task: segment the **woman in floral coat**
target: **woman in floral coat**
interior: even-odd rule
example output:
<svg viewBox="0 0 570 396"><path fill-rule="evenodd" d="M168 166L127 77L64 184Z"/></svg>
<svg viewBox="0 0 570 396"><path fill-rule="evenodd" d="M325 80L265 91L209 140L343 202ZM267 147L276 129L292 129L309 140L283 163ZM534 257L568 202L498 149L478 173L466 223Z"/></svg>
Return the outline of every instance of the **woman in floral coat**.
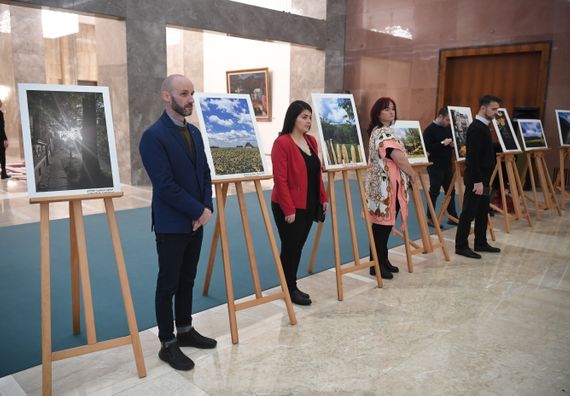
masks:
<svg viewBox="0 0 570 396"><path fill-rule="evenodd" d="M387 245L389 236L396 219L397 214L401 211L402 223L405 224L408 216L408 208L407 204L409 184L417 180L417 174L409 163L404 146L396 137L392 126L396 119L396 105L393 99L386 97L380 97L373 106L370 113L371 122L368 128L369 139L369 168L366 186L367 212L372 224L372 229L381 272L381 277L385 279L392 279L394 273L400 270L389 262ZM370 274L375 275L374 267L370 267Z"/></svg>

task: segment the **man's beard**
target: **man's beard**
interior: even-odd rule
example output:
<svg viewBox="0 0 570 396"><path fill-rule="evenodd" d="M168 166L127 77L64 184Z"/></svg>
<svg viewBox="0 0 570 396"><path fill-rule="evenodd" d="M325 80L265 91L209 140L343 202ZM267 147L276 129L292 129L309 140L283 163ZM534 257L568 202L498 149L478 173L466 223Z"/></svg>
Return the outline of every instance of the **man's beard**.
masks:
<svg viewBox="0 0 570 396"><path fill-rule="evenodd" d="M184 117L190 116L192 113L192 108L191 106L189 110L187 110L182 106L181 106L176 102L174 98L171 98L171 102L170 102L172 110L178 114Z"/></svg>

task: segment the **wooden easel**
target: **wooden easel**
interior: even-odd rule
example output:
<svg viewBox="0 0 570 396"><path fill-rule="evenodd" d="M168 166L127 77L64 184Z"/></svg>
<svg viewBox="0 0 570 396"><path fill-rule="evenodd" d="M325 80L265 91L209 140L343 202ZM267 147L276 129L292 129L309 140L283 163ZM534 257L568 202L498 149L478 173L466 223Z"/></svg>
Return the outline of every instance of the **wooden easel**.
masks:
<svg viewBox="0 0 570 396"><path fill-rule="evenodd" d="M545 148L528 151L526 153L526 164L523 173L522 179L526 179L527 172L529 174L531 183L533 197L528 199L534 203L537 218L540 219L540 213L541 209L547 210L556 209L559 216L562 216L562 212L557 200L551 177L547 170L548 168L544 159L544 153L549 149ZM544 198L544 202L539 202L536 187L536 183L534 174L536 172Z"/></svg>
<svg viewBox="0 0 570 396"><path fill-rule="evenodd" d="M126 270L112 198L121 197L123 193L106 193L90 196L66 196L54 198L36 198L30 199L30 203L40 203L41 288L42 354L42 395L52 395L52 362L124 345L131 344L133 349L138 374L140 378L145 377L146 372L129 284ZM97 342L91 290L82 207L82 201L89 199L103 199L105 206L110 233L116 260L119 279L130 335L105 341ZM49 209L50 202L69 202L70 220L71 280L73 334L80 334L80 283L82 292L87 341L87 345L53 352L52 347L51 322L51 295Z"/></svg>
<svg viewBox="0 0 570 396"><path fill-rule="evenodd" d="M441 230L439 220L429 196L429 192L425 181L422 176L426 171L427 166L431 165L431 163L412 164L412 166L417 173L419 181L422 187L428 208L432 218L437 236L438 242L433 243L429 230L419 187L417 183L412 183L411 188L413 201L415 209L417 222L419 227L422 242L421 245L410 240L407 230L407 223L402 234L399 230L395 230L396 233L404 238L408 270L411 274L413 271L413 263L412 256L418 254L431 253L437 248L441 248L446 262L450 260Z"/></svg>
<svg viewBox="0 0 570 396"><path fill-rule="evenodd" d="M453 172L452 179L444 197L444 199L438 215L438 219L440 224L449 204L451 200L451 192L456 189L456 194L458 194L461 208L463 207L464 185L461 179L464 169L465 164L464 161L458 161L454 159L453 164L454 171ZM492 241L496 241L492 218L488 214L488 224L487 228L490 233ZM458 223L459 219L448 214L448 218L453 220ZM475 231L472 227L469 234L471 234ZM457 190L456 188L457 183Z"/></svg>
<svg viewBox="0 0 570 396"><path fill-rule="evenodd" d="M277 300L283 299L286 305L290 323L296 325L296 318L286 283L274 234L262 190L261 180L270 180L273 176L255 176L246 178L217 180L212 182L215 186L217 215L203 291L203 296L208 294L218 242L221 239L222 257L225 280L228 310L232 342L234 344L239 342L236 311L242 310ZM253 282L255 290L255 298L239 303L235 302L231 272L228 237L225 216L225 206L229 184L235 185L240 211ZM265 297L262 293L251 234L242 182L254 182L260 207L282 291Z"/></svg>
<svg viewBox="0 0 570 396"><path fill-rule="evenodd" d="M383 282L380 273L378 257L374 242L371 223L368 216L364 214L364 219L366 223L368 238L370 244L372 256L371 260L363 262L360 261L353 209L352 208L352 200L349 183L349 172L355 172L359 189L359 193L362 207L365 212L366 205L366 199L362 180L361 171L366 170L369 166L359 166L346 169L330 169L326 171L328 178L329 210L333 236L333 246L335 261L335 268L338 300L342 301L344 297L343 289L342 276L355 271L367 268L374 267L376 280L378 287L383 287ZM341 173L342 177L347 209L350 234L353 249L354 261L354 265L343 267L341 265L338 216L334 184L334 180L337 173ZM322 230L324 224L319 222L310 261L308 270L311 274L314 269L314 264Z"/></svg>
<svg viewBox="0 0 570 396"><path fill-rule="evenodd" d="M506 232L510 234L510 219L518 220L525 216L529 226L532 227L528 206L526 198L516 164L515 159L515 154L521 154L521 152L512 152L508 153L496 153L496 165L490 180L491 186L497 174L499 178L499 187L502 203L502 209L493 204L490 205L494 210L502 214L504 218ZM514 216L509 213L507 205L504 178L502 167L503 162L506 169L508 182L513 202L514 212ZM525 211L521 213L520 203L522 202Z"/></svg>
<svg viewBox="0 0 570 396"><path fill-rule="evenodd" d="M560 166L558 174L554 183L556 190L560 191L561 195L560 197L562 209L566 209L565 208L567 201L570 201L570 194L566 191L565 182L565 169L566 159L570 159L570 146L561 146L559 156L560 162Z"/></svg>

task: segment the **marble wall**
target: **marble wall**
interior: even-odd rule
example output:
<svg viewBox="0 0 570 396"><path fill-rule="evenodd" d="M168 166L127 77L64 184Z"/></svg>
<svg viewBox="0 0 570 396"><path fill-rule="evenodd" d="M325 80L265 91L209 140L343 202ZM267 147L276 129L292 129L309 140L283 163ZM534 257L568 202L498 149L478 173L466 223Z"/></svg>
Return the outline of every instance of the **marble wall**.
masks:
<svg viewBox="0 0 570 396"><path fill-rule="evenodd" d="M397 101L399 119L418 119L424 127L434 118L437 91L439 50L447 48L498 45L544 41L552 41L552 46L544 124L550 148L559 146L554 112L555 108L570 108L570 15L570 2L566 0L545 0L539 1L525 0L485 1L475 2L467 0L347 0L344 86L355 94L362 126L367 126L369 119L368 112L375 99L381 96L391 96Z"/></svg>
<svg viewBox="0 0 570 396"><path fill-rule="evenodd" d="M30 6L22 17L32 14L32 10L39 15L37 7L44 6L98 16L123 19L125 24L126 46L126 63L128 102L128 131L129 149L124 152L130 153L128 172L132 184L148 184L149 181L138 154L138 144L142 133L160 114L162 106L158 93L161 83L167 72L166 26L177 26L188 29L213 31L250 39L278 41L324 50L324 89L328 91L338 91L343 89L344 15L346 11L346 0L325 0L311 5L313 11L326 12L326 21L229 1L193 0L171 0L164 2L149 0L126 0L122 1L98 0L77 1L59 0L21 0L8 2L10 4ZM25 41L41 47L41 24L36 20L34 26L21 37L28 37L39 29L39 38ZM39 48L30 54L39 59L38 65L43 65L43 49ZM45 81L45 71L41 79L35 74L34 81ZM108 72L117 65L102 65ZM291 5L297 6L304 0L298 0ZM26 29L25 22L17 29ZM123 181L130 180L122 176Z"/></svg>

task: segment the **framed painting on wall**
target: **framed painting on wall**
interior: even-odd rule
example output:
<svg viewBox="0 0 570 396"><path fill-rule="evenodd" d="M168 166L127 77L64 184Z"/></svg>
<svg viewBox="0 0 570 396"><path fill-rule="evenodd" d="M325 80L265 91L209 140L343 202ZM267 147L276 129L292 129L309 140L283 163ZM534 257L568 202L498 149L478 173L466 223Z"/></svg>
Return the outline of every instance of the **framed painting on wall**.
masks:
<svg viewBox="0 0 570 396"><path fill-rule="evenodd" d="M452 106L448 106L451 123L452 135L454 143L456 158L459 162L465 160L466 154L466 141L467 129L473 120L471 110L469 107Z"/></svg>
<svg viewBox="0 0 570 396"><path fill-rule="evenodd" d="M120 183L109 92L107 87L36 84L18 84L28 189L29 198L42 198L97 194L108 192L120 192Z"/></svg>
<svg viewBox="0 0 570 396"><path fill-rule="evenodd" d="M521 149L511 122L510 118L506 109L504 108L499 108L497 115L493 120L493 126L500 144L503 152L521 152Z"/></svg>
<svg viewBox="0 0 570 396"><path fill-rule="evenodd" d="M547 148L547 143L545 137L544 131L540 120L532 119L518 119L519 129L520 129L524 147L525 151L541 149Z"/></svg>
<svg viewBox="0 0 570 396"><path fill-rule="evenodd" d="M352 94L312 94L313 108L317 122L321 147L323 154L326 169L340 169L358 166L366 165L366 159L364 154L362 138L353 96Z"/></svg>
<svg viewBox="0 0 570 396"><path fill-rule="evenodd" d="M561 146L570 146L570 110L555 110Z"/></svg>
<svg viewBox="0 0 570 396"><path fill-rule="evenodd" d="M194 96L198 118L200 123L210 169L214 180L264 175L270 174L261 149L261 141L250 96L246 94L219 94L197 93Z"/></svg>
<svg viewBox="0 0 570 396"><path fill-rule="evenodd" d="M423 140L423 136L419 121L411 121L397 120L392 128L394 128L396 137L401 141L405 148L409 162L412 163L428 163L425 145Z"/></svg>
<svg viewBox="0 0 570 396"><path fill-rule="evenodd" d="M246 94L250 95L251 100L256 119L259 121L271 121L271 102L269 76L269 72L268 68L261 68L259 69L237 70L226 72L227 91L230 94Z"/></svg>

